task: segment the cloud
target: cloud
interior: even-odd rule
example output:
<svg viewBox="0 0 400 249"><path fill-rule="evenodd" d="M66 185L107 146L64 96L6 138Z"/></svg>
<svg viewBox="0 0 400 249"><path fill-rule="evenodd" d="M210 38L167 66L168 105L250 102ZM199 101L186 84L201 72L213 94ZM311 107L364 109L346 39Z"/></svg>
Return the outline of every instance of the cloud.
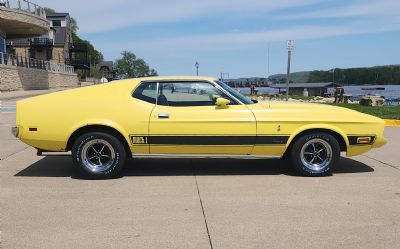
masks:
<svg viewBox="0 0 400 249"><path fill-rule="evenodd" d="M139 0L115 0L111 1L81 0L58 1L36 0L40 5L53 8L57 11L62 12L70 12L71 16L75 17L78 21L80 29L80 33L89 33L104 32L132 26L172 22L180 21L227 13L231 14L250 15L254 13L267 13L278 10L285 9L314 4L323 1L321 0L252 0L169 0L151 0L147 1Z"/></svg>
<svg viewBox="0 0 400 249"><path fill-rule="evenodd" d="M338 7L328 8L322 8L317 10L309 11L301 13L297 13L290 15L285 15L277 17L279 19L284 19L288 20L293 19L307 19L330 18L342 18L365 17L380 17L385 18L389 16L398 17L399 13L400 5L400 0L364 0L362 1L350 1L346 4Z"/></svg>
<svg viewBox="0 0 400 249"><path fill-rule="evenodd" d="M267 31L247 32L230 32L218 34L184 35L176 37L166 38L155 40L138 40L109 43L100 43L98 44L102 49L119 54L116 48L133 48L136 50L148 55L153 54L162 55L191 54L203 51L238 50L242 49L254 47L265 44L268 42L283 41L290 39L299 40L315 39L339 36L383 32L391 31L400 29L400 21L396 22L382 24L380 23L370 24L363 21L358 21L351 24L339 25L324 25L304 26Z"/></svg>
<svg viewBox="0 0 400 249"><path fill-rule="evenodd" d="M330 38L328 37L358 35L400 30L400 16L397 12L400 8L400 0L199 0L114 0L110 1L80 0L32 0L43 6L51 7L61 12L69 12L78 22L80 28L79 32L85 39L89 39L98 49L104 53L107 59L116 59L122 50L130 50L136 52L138 56L151 59L153 63L161 64L160 68L174 68L174 64L207 54L215 54L224 56L224 51L239 53L249 48L261 50L269 42L283 42L288 39L301 40ZM204 21L209 26L188 29L194 22L197 26ZM213 25L219 19L224 19L225 23ZM210 62L210 67L219 67L221 63L214 65ZM212 60L225 59L212 57Z"/></svg>

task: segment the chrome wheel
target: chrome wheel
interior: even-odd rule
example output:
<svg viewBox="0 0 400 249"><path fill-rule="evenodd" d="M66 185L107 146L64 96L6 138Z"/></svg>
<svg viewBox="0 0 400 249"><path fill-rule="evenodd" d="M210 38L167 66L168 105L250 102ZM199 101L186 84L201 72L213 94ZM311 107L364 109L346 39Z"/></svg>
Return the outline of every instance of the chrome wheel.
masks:
<svg viewBox="0 0 400 249"><path fill-rule="evenodd" d="M322 171L329 166L332 160L332 148L330 144L326 141L317 137L306 142L302 147L300 156L302 164L309 169L315 171Z"/></svg>
<svg viewBox="0 0 400 249"><path fill-rule="evenodd" d="M86 143L83 147L81 151L81 156L83 164L86 168L92 172L100 173L109 170L113 164L116 158L116 154L114 149L110 143L103 139L93 139Z"/></svg>

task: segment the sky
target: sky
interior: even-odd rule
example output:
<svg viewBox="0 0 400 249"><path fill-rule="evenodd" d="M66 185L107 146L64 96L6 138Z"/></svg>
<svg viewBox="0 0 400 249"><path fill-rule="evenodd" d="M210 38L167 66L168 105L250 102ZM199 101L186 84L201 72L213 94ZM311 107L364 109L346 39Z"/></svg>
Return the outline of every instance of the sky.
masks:
<svg viewBox="0 0 400 249"><path fill-rule="evenodd" d="M34 0L42 6L50 7L59 12L67 12L78 21L79 30L78 34L89 41L104 54L105 60L114 60L120 57L120 53L125 50L131 51L143 59L161 75L192 75L196 73L195 62L199 62L199 74L217 77L221 72L228 73L230 78L249 77L265 77L273 74L286 72L287 60L286 40L294 40L294 48L292 56L292 71L327 70L334 68L365 67L379 65L400 64L400 0L146 0L114 0L110 1L90 0Z"/></svg>

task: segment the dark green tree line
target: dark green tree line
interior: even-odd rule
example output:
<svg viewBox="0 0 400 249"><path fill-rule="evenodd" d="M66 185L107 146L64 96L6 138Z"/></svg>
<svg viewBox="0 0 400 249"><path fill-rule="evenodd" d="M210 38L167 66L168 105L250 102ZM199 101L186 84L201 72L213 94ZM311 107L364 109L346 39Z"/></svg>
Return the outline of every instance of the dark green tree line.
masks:
<svg viewBox="0 0 400 249"><path fill-rule="evenodd" d="M400 84L400 65L389 65L387 66L381 66L366 68L354 68L344 69L336 68L334 72L335 83L343 84L347 85L364 84ZM309 77L308 82L333 82L333 71L312 71Z"/></svg>

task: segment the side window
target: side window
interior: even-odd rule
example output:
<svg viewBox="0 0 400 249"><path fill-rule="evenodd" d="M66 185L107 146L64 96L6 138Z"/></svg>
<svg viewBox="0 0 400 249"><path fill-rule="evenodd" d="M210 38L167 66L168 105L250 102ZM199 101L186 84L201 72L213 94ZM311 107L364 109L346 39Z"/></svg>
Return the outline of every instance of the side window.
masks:
<svg viewBox="0 0 400 249"><path fill-rule="evenodd" d="M158 97L157 104L167 106L211 106L215 105L216 99L222 97L230 100L232 105L237 104L225 94L210 83L206 82L165 82L163 83L159 83Z"/></svg>
<svg viewBox="0 0 400 249"><path fill-rule="evenodd" d="M134 98L138 99L154 104L156 104L157 88L157 83L153 82L145 82L143 83L142 83L137 87L132 95Z"/></svg>

